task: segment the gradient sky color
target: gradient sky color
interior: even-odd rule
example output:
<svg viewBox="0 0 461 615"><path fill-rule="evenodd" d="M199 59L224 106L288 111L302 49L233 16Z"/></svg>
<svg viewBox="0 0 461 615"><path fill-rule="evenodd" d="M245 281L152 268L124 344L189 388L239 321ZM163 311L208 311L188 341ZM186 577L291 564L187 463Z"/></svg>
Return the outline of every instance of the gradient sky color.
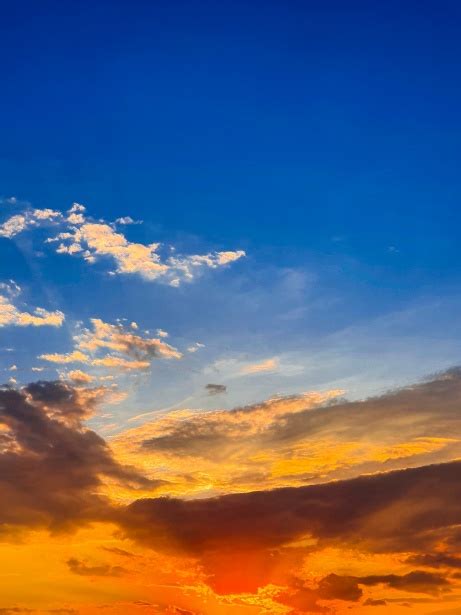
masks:
<svg viewBox="0 0 461 615"><path fill-rule="evenodd" d="M456 2L239 2L56 1L4 3L0 10L0 51L3 69L0 123L0 366L3 385L0 392L0 613L236 615L372 614L459 615L461 611L461 540L459 411L461 399L460 155L461 6Z"/></svg>

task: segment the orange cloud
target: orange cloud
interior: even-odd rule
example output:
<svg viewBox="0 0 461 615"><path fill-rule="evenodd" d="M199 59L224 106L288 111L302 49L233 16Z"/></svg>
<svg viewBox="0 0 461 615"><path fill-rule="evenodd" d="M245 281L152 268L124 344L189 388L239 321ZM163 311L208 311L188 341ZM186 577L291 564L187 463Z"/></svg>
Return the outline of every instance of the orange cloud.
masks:
<svg viewBox="0 0 461 615"><path fill-rule="evenodd" d="M47 326L59 327L63 324L65 317L61 311L49 311L40 307L35 308L33 312L23 311L16 307L9 297L0 294L0 327L9 326L18 326L22 327L29 326L36 326L34 327Z"/></svg>
<svg viewBox="0 0 461 615"><path fill-rule="evenodd" d="M362 402L344 402L337 391L278 398L236 410L206 412L176 411L144 427L144 432L130 429L112 448L84 423L104 396L104 388L78 388L64 382L30 384L21 390L0 389L0 519L3 542L0 546L0 567L13 577L0 576L0 608L52 612L58 608L93 615L101 611L118 615L144 612L219 615L312 613L368 615L380 606L399 615L411 606L418 615L436 608L460 608L459 592L461 495L459 478L460 460L387 472L389 458L405 465L409 459L445 454L449 434L456 434L461 382L460 372L455 370L430 381ZM251 448L265 455L279 446L280 461L309 462L309 445L319 466L316 484L270 489L271 482L261 482L256 490L240 476L240 493L193 499L184 479L184 497L144 497L158 489L173 493L176 487L164 481L163 466L181 457L190 478L224 464L229 456L242 463L236 448L240 440L245 452ZM362 472L359 449L368 450L358 438L365 428L379 472L321 483L327 464L344 467L349 457L356 474ZM149 456L153 441L164 443L163 459L155 458L151 477L128 465L125 447L130 440ZM426 432L432 425L434 436L417 436L409 428L403 429L406 408L414 408L411 423ZM400 439L389 445L388 434L401 416ZM319 443L328 431L328 451ZM214 456L220 445L223 449L217 464ZM203 467L196 471L195 464L201 458ZM268 468L278 467L270 456Z"/></svg>
<svg viewBox="0 0 461 615"><path fill-rule="evenodd" d="M276 358L271 358L258 363L251 364L246 366L241 369L241 374L253 374L265 372L272 372L277 371L278 367L278 362Z"/></svg>

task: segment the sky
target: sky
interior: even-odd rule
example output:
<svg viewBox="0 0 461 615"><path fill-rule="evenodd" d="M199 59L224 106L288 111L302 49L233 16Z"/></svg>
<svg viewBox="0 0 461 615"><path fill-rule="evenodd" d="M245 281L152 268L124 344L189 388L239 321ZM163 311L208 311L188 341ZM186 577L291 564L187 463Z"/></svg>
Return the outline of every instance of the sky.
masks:
<svg viewBox="0 0 461 615"><path fill-rule="evenodd" d="M0 614L149 615L461 614L461 541L459 408L461 403L460 148L461 7L458 2L292 1L285 2L104 0L69 2L20 0L0 7L0 50L3 80L0 120L0 544Z"/></svg>

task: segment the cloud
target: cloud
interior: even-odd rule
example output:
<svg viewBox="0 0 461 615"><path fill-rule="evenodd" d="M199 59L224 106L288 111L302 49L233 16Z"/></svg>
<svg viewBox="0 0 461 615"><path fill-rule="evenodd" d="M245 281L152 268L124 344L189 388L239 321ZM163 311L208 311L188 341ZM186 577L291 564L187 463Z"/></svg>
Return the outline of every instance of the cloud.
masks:
<svg viewBox="0 0 461 615"><path fill-rule="evenodd" d="M39 358L46 361L59 364L67 364L77 362L86 363L90 363L89 357L83 353L79 351L73 351L70 353L65 354L61 353L47 353L43 354L38 357Z"/></svg>
<svg viewBox="0 0 461 615"><path fill-rule="evenodd" d="M115 220L115 223L121 225L135 225L142 224L142 221L137 220L139 221L134 220L131 216L125 216L119 218Z"/></svg>
<svg viewBox="0 0 461 615"><path fill-rule="evenodd" d="M408 563L431 568L448 568L461 569L461 557L445 552L435 552L437 553L419 554L408 557L405 561Z"/></svg>
<svg viewBox="0 0 461 615"><path fill-rule="evenodd" d="M289 608L297 612L336 612L337 601L357 605L383 600L382 590L387 602L413 594L420 601L443 601L446 595L455 595L460 583L452 571L459 569L461 503L460 460L310 485L253 491L195 499L188 497L141 498L133 488L127 505L113 488L115 483L145 491L161 485L161 464L147 459L157 473L156 484L125 463L129 457L109 448L103 439L84 425L109 390L74 387L67 382L37 382L18 390L0 389L0 501L0 530L7 535L16 528L43 528L56 532L75 529L92 521L110 523L109 543L98 543L108 555L126 558L122 563L129 565L130 552L111 546L124 538L135 541L147 565L146 551L155 561L156 570L162 561L174 561L176 578L181 579L182 567L194 570L194 588L204 596L222 597L222 612L237 600L241 604ZM334 401L339 392L313 393L269 400L264 403L228 411L215 411L194 416L193 411L181 411L164 416L156 425L156 436L175 434L175 440L154 442L153 449L165 447L173 459L182 457L197 476L200 445L206 450L210 436L225 449L219 460L235 457L237 466L242 460L225 438L245 443L244 433L259 446L268 434L267 447L286 440L287 448L292 447L292 430L308 420L310 432L319 440L332 421L336 438L345 429L342 420L349 411L350 419L383 437L382 424L395 431L395 416L408 420L406 408L418 406L409 422L431 423L433 413L446 431L453 429L453 421L459 412L459 373L455 370L427 382L363 402ZM123 577L127 571L110 561L102 563L89 558L85 550L66 560L70 572L81 577ZM184 452L188 439L193 441L194 462ZM384 415L379 423L372 412L379 407ZM208 469L216 462L208 449ZM132 441L133 430L123 436ZM115 539L113 525L120 527ZM142 449L152 451L151 442Z"/></svg>
<svg viewBox="0 0 461 615"><path fill-rule="evenodd" d="M49 311L40 307L35 308L32 312L27 311L23 311L14 304L13 300L21 290L16 286L7 285L3 284L1 288L4 292L0 296L0 327L9 326L21 326L19 327L33 326L37 327L42 326L48 326L59 327L63 324L65 317L61 311Z"/></svg>
<svg viewBox="0 0 461 615"><path fill-rule="evenodd" d="M94 377L87 373L80 370L72 370L67 373L67 377L72 381L78 384L85 384L90 383L94 381Z"/></svg>
<svg viewBox="0 0 461 615"><path fill-rule="evenodd" d="M43 226L60 226L63 230L46 240L47 244L57 243L56 253L79 257L92 264L99 260L111 260L115 265L114 274L136 274L149 281L162 280L173 286L179 286L183 281L193 281L203 269L226 266L245 256L244 250L230 250L199 255L162 257L159 251L161 247L158 242L145 244L128 240L123 233L117 231L115 225L127 226L141 224L129 216L120 217L113 224L101 220L95 221L87 216L85 207L75 202L70 209L65 213L48 209L33 209L29 207L22 212L12 216L0 225L0 237L11 238L25 231Z"/></svg>
<svg viewBox="0 0 461 615"><path fill-rule="evenodd" d="M154 359L179 359L183 356L178 350L161 339L144 336L133 332L133 327L126 329L119 323L114 325L95 318L91 321L91 327L81 330L74 338L74 350L68 353L43 353L39 358L46 361L59 364L81 363L92 366L117 369L127 371L148 369Z"/></svg>
<svg viewBox="0 0 461 615"><path fill-rule="evenodd" d="M191 353L195 353L196 352L200 349L205 347L205 345L203 343L197 342L187 348L187 351Z"/></svg>
<svg viewBox="0 0 461 615"><path fill-rule="evenodd" d="M8 533L11 528L20 527L29 528L34 527L51 529L55 531L81 525L89 521L106 518L111 508L107 499L99 493L104 475L113 481L135 486L146 485L146 479L134 470L117 462L103 439L94 432L84 427L82 421L90 415L106 393L105 389L81 390L62 382L37 382L20 389L0 389L0 499L4 503L0 511L0 533Z"/></svg>
<svg viewBox="0 0 461 615"><path fill-rule="evenodd" d="M331 573L320 579L316 586L305 585L297 579L293 586L275 596L275 600L300 612L332 612L320 606L319 601L331 601L358 602L363 596L362 586L367 587L379 585L390 588L412 593L420 593L438 596L443 591L449 589L449 581L441 575L429 573L422 571L412 571L405 574L372 575L361 577ZM387 601L372 599L366 599L363 604L367 606L384 606Z"/></svg>
<svg viewBox="0 0 461 615"><path fill-rule="evenodd" d="M343 549L353 550L364 562L374 554L382 558L386 554L426 552L442 542L449 544L461 515L461 486L459 480L460 462L403 470L320 485L227 495L209 499L184 500L169 498L143 499L131 503L118 519L127 537L156 551L196 558L207 576L207 583L217 594L252 593L269 584L286 585L288 589L273 599L303 612L320 606L319 600L336 600L357 601L362 597L363 589L386 586L390 590L438 596L450 591L455 580L445 574L414 570L397 573L391 559L387 560L388 572L362 575L347 575L336 573L335 567L345 570L346 562L340 559L328 559L329 574L313 584L313 579L290 580L289 572L297 562L338 545Z"/></svg>
<svg viewBox="0 0 461 615"><path fill-rule="evenodd" d="M123 549L117 548L119 547L110 547L105 546L101 547L106 551L115 555L132 559L137 557L136 555Z"/></svg>
<svg viewBox="0 0 461 615"><path fill-rule="evenodd" d="M372 551L404 552L433 545L440 537L440 530L446 531L449 537L453 525L458 523L461 512L461 485L459 481L461 462L455 461L450 463L396 471L319 485L226 495L211 499L183 500L164 498L139 500L128 506L124 522L129 535L141 541L155 541L158 547L182 549L190 553L202 553L209 549L225 548L231 535L232 544L265 549L280 547L307 536L329 543L337 539L352 545L361 545Z"/></svg>
<svg viewBox="0 0 461 615"><path fill-rule="evenodd" d="M254 374L266 372L272 372L277 371L278 367L278 362L276 358L271 358L258 363L250 364L242 368L241 371L242 374Z"/></svg>
<svg viewBox="0 0 461 615"><path fill-rule="evenodd" d="M125 331L121 324L113 325L106 323L100 319L91 319L92 329L85 329L76 339L78 348L83 351L96 352L101 349L106 349L124 354L137 359L154 358L179 359L182 355L177 349L157 338L152 338L142 337L130 331Z"/></svg>
<svg viewBox="0 0 461 615"><path fill-rule="evenodd" d="M225 385L219 384L211 384L211 383L204 386L207 391L209 395L216 395L220 394L225 393L227 392L227 388Z"/></svg>
<svg viewBox="0 0 461 615"><path fill-rule="evenodd" d="M75 574L80 576L103 577L107 576L116 577L124 575L127 571L123 567L104 564L91 566L76 558L69 558L66 563L70 571Z"/></svg>
<svg viewBox="0 0 461 615"><path fill-rule="evenodd" d="M0 225L0 237L8 238L10 239L23 232L31 228L58 223L64 219L60 212L50 209L32 209L28 208L24 213L16 214L10 217L7 221Z"/></svg>
<svg viewBox="0 0 461 615"><path fill-rule="evenodd" d="M50 209L34 209L28 206L21 212L9 217L4 223L0 224L0 237L10 239L26 231L36 228L54 226L60 226L62 230L54 236L48 237L46 243L50 244L57 243L56 252L84 259L88 264L93 264L98 260L108 260L116 264L112 274L136 274L149 281L161 280L176 288L183 282L191 282L205 269L213 269L228 265L245 256L244 250L231 250L212 252L203 255L171 256L163 257L160 252L161 246L158 242L145 244L131 241L122 233L116 230L116 225L124 226L141 224L129 216L119 217L113 224L100 220L96 221L87 216L86 207L78 203L73 203L70 209L64 213Z"/></svg>
<svg viewBox="0 0 461 615"><path fill-rule="evenodd" d="M261 403L229 410L182 410L169 413L119 435L113 442L115 449L135 463L139 463L148 468L160 468L164 478L170 481L174 476L179 490L190 495L201 495L257 489L262 484L269 488L320 483L328 480L350 478L363 474L446 461L461 457L461 418L459 412L461 401L461 370L452 370L430 380L364 400L349 402L342 397L343 391L337 390L273 398ZM194 480L190 480L190 467L194 468Z"/></svg>

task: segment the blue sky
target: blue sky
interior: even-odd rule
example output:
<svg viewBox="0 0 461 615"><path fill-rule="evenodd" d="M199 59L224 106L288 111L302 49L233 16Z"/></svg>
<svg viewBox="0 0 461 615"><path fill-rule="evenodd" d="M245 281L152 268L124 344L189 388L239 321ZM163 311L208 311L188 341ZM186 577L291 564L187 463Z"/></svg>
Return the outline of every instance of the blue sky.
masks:
<svg viewBox="0 0 461 615"><path fill-rule="evenodd" d="M111 275L107 259L91 264L67 254L57 254L43 240L50 230L38 229L0 240L0 281L13 280L23 289L14 302L30 311L37 307L66 314L62 327L4 327L0 329L3 369L17 364L16 379L27 381L40 353L69 353L79 320L86 326L95 317L111 324L123 317L152 332L161 327L169 333L168 342L186 354L180 362L158 361L146 375L120 377L131 394L116 410L124 416L186 403L196 408L245 404L273 395L340 386L351 398L368 395L459 363L461 289L459 238L461 181L459 176L461 43L457 26L461 9L456 2L349 2L253 2L101 2L18 2L2 8L1 55L7 59L2 100L0 159L1 220L30 207L66 212L74 201L85 205L92 220L112 221L125 215L144 223L120 229L132 243L160 242L185 255L244 250L247 256L222 267L210 268L177 287L131 275ZM246 367L274 360L274 369L244 374ZM207 396L206 383L224 384L226 395ZM44 375L57 377L56 366L47 366ZM186 350L198 342L204 345L192 353Z"/></svg>

